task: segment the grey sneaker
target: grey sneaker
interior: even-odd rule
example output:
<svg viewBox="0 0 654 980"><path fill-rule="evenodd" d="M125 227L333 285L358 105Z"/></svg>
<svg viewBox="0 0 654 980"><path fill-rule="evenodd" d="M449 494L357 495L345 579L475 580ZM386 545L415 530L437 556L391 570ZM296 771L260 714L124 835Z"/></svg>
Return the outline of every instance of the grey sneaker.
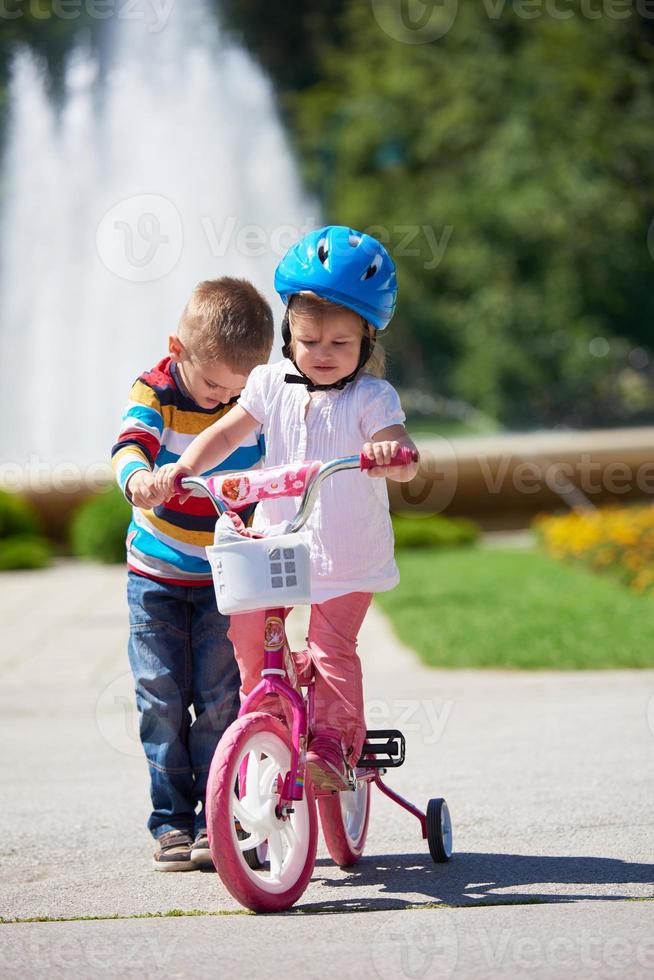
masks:
<svg viewBox="0 0 654 980"><path fill-rule="evenodd" d="M191 861L195 867L200 867L213 868L213 862L211 856L207 833L206 831L201 831L197 834L190 853Z"/></svg>
<svg viewBox="0 0 654 980"><path fill-rule="evenodd" d="M193 843L191 836L186 832L178 830L172 830L162 834L157 840L158 847L153 857L153 867L159 871L185 871L194 869L194 865L191 859L191 850Z"/></svg>

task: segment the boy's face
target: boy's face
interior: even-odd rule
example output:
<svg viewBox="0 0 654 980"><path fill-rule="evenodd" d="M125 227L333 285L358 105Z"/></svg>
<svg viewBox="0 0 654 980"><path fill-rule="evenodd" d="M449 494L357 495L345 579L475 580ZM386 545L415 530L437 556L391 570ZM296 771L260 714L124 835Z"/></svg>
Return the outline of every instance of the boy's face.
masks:
<svg viewBox="0 0 654 980"><path fill-rule="evenodd" d="M225 404L242 392L247 380L247 375L236 373L223 362L199 362L184 346L178 336L170 336L169 341L169 352L175 359L179 367L183 382L190 395L199 406L206 409L212 409L221 404Z"/></svg>
<svg viewBox="0 0 654 980"><path fill-rule="evenodd" d="M294 343L295 360L299 369L315 384L334 384L354 371L359 361L362 337L362 318L348 310L323 311L319 316L300 316L295 321L291 310L291 332Z"/></svg>

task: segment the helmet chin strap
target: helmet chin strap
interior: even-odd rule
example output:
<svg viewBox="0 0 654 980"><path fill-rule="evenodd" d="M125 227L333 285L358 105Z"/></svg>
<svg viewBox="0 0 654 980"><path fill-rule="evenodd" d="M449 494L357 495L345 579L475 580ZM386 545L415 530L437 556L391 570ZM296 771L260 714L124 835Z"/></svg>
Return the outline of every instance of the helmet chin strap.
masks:
<svg viewBox="0 0 654 980"><path fill-rule="evenodd" d="M300 384L305 385L308 392L335 390L342 390L350 382L354 380L362 368L368 361L373 351L375 344L375 339L366 334L362 337L359 360L357 366L350 374L331 384L318 384L313 382L298 366L292 355L290 344L291 338L288 307L282 323L282 334L284 342L282 349L282 355L291 361L298 372L298 375L286 374L284 378L285 383Z"/></svg>

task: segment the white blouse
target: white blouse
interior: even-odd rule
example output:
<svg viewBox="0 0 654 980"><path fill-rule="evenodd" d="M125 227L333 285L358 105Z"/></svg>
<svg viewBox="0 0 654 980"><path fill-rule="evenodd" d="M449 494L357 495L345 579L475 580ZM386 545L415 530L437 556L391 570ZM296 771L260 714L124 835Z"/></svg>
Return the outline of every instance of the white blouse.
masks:
<svg viewBox="0 0 654 980"><path fill-rule="evenodd" d="M341 389L309 394L303 385L285 383L284 374L298 372L288 359L274 364L258 366L252 372L239 400L242 407L263 425L266 447L266 467L313 460L327 461L360 453L364 443L387 426L404 423L406 418L396 391L388 382L365 373ZM336 473L322 484L319 496L306 526L311 535L312 601L316 603L355 591L379 592L392 589L400 580L394 557L394 542L385 480L352 470ZM256 511L253 526L259 530L293 518L298 510L299 498L260 501Z"/></svg>

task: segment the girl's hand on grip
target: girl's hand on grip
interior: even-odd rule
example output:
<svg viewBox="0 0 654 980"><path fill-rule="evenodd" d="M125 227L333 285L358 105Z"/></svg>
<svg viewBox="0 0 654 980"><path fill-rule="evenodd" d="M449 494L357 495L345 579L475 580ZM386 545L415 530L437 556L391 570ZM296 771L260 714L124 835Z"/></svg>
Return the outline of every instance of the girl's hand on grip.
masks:
<svg viewBox="0 0 654 980"><path fill-rule="evenodd" d="M377 477L392 478L394 471L399 467L390 467L389 465L394 455L399 451L400 443L395 440L389 441L387 440L378 442L369 442L365 443L361 452L371 460L375 460L377 465L366 472L372 477Z"/></svg>

